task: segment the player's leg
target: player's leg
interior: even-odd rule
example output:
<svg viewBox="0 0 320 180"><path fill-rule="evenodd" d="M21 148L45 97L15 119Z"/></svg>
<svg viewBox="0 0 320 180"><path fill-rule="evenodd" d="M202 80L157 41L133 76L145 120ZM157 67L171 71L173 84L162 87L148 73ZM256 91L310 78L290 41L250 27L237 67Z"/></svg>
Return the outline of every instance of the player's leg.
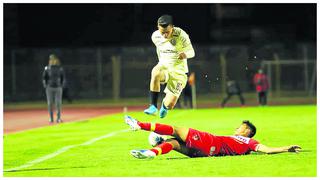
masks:
<svg viewBox="0 0 320 180"><path fill-rule="evenodd" d="M184 142L186 139L188 134L189 128L181 127L175 127L170 125L150 122L140 122L137 120L129 116L125 116L125 123L129 125L130 126L132 130L140 130L151 131L161 135L168 135L173 136L180 140Z"/></svg>
<svg viewBox="0 0 320 180"><path fill-rule="evenodd" d="M245 101L242 95L242 93L238 93L239 98L242 106L245 105Z"/></svg>
<svg viewBox="0 0 320 180"><path fill-rule="evenodd" d="M231 97L232 96L229 92L227 95L228 96L224 98L221 104L221 107L224 107L227 102Z"/></svg>
<svg viewBox="0 0 320 180"><path fill-rule="evenodd" d="M53 106L54 98L53 94L52 89L51 87L47 87L46 90L47 102L48 106L48 110L50 118L49 122L52 123L53 123L54 120L53 115Z"/></svg>
<svg viewBox="0 0 320 180"><path fill-rule="evenodd" d="M267 97L268 93L269 92L265 91L265 105L267 105Z"/></svg>
<svg viewBox="0 0 320 180"><path fill-rule="evenodd" d="M259 105L262 105L262 92L258 92L258 99Z"/></svg>
<svg viewBox="0 0 320 180"><path fill-rule="evenodd" d="M266 105L267 101L266 96L266 92L262 92L262 105Z"/></svg>
<svg viewBox="0 0 320 180"><path fill-rule="evenodd" d="M173 146L173 150L174 150L189 157L201 157L208 156L206 155L199 150L194 148L187 147L186 142L184 142L178 139L172 138L165 141L168 142L172 144Z"/></svg>
<svg viewBox="0 0 320 180"><path fill-rule="evenodd" d="M159 145L148 150L134 150L130 151L131 155L132 155L136 158L141 159L151 159L157 156L169 153L172 150L174 150L179 152L188 156L190 152L189 153L189 149L184 145L186 144L176 139L171 138L160 144Z"/></svg>
<svg viewBox="0 0 320 180"><path fill-rule="evenodd" d="M187 86L185 88L187 87L186 93L187 91L186 95L188 103L189 101L189 106L192 110L193 106L192 101L192 91L191 87L187 82Z"/></svg>
<svg viewBox="0 0 320 180"><path fill-rule="evenodd" d="M172 72L171 71L170 77L168 81L167 85L164 91L166 94L166 95L162 103L159 113L160 118L164 118L167 115L168 111L168 110L173 109L182 91L186 85L187 81L187 75L185 74L179 74Z"/></svg>
<svg viewBox="0 0 320 180"><path fill-rule="evenodd" d="M55 100L56 106L57 116L57 120L56 118L57 123L58 123L62 122L61 118L61 114L62 98L62 87L58 88L56 88Z"/></svg>
<svg viewBox="0 0 320 180"><path fill-rule="evenodd" d="M176 104L178 100L179 96L176 96L170 93L167 93L165 97L162 102L159 114L160 118L164 118L167 114L169 109L170 110L173 109Z"/></svg>
<svg viewBox="0 0 320 180"><path fill-rule="evenodd" d="M160 92L160 84L163 80L164 82L166 78L165 74L161 68L162 67L158 64L153 68L151 73L150 88L150 105L146 110L145 108L144 112L149 115L154 115L157 111L157 103Z"/></svg>

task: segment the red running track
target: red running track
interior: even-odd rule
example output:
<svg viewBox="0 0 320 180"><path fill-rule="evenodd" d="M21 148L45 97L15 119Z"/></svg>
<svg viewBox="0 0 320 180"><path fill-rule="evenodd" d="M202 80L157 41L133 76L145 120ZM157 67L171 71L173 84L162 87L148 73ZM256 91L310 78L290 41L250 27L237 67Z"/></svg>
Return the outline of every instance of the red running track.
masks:
<svg viewBox="0 0 320 180"><path fill-rule="evenodd" d="M4 134L6 134L26 130L40 127L53 125L57 125L57 122L49 123L49 114L47 109L32 109L30 110L8 110L4 111L4 120L3 122ZM123 112L123 107L109 107L101 108L103 107L95 108L89 107L91 108L66 108L62 109L62 116L63 122L79 121L87 119L104 115L113 114ZM129 107L128 109L131 111L136 111L143 110L144 107Z"/></svg>

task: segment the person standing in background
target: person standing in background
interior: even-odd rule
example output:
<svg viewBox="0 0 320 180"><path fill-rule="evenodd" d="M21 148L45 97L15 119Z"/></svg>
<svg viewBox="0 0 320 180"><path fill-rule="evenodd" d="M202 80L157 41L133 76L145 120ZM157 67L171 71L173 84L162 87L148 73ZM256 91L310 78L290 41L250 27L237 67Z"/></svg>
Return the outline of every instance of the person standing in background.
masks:
<svg viewBox="0 0 320 180"><path fill-rule="evenodd" d="M256 87L256 91L258 95L258 100L259 104L264 106L265 105L267 104L267 92L269 88L269 84L267 76L264 74L262 69L260 69L257 71L259 72L254 75L254 79L253 80Z"/></svg>
<svg viewBox="0 0 320 180"><path fill-rule="evenodd" d="M233 80L228 80L227 83L226 94L227 92L227 97L224 98L221 104L222 109L223 108L227 102L233 95L237 95L239 97L241 104L242 108L245 104L245 101L242 95L242 94L239 84L238 85L237 81Z"/></svg>
<svg viewBox="0 0 320 180"><path fill-rule="evenodd" d="M184 106L186 107L191 107L189 108L193 109L192 92L192 86L193 86L195 82L194 83L195 79L195 73L193 72L188 76L188 80L185 88L184 89L183 93L184 95ZM189 106L188 105L189 103Z"/></svg>
<svg viewBox="0 0 320 180"><path fill-rule="evenodd" d="M45 88L46 92L48 107L50 118L49 122L52 123L54 122L53 112L53 105L55 102L56 112L57 113L56 122L58 123L62 122L61 117L61 112L62 98L63 88L65 81L65 73L62 67L61 67L59 58L54 54L49 55L49 62L48 66L45 66L43 74L43 87Z"/></svg>

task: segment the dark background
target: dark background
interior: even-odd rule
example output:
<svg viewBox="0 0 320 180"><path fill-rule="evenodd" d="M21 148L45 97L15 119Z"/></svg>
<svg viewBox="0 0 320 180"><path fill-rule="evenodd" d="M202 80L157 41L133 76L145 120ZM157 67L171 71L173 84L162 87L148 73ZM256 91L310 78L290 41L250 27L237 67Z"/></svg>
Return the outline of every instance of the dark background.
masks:
<svg viewBox="0 0 320 180"><path fill-rule="evenodd" d="M156 28L156 19L163 14L170 14L174 16L175 25L185 29L190 35L194 43L212 43L245 42L256 41L248 34L252 28L261 28L265 29L264 35L270 41L274 40L295 41L315 41L316 37L316 4L220 4L221 9L220 20L217 4L4 4L4 28L5 46L27 47L34 46L60 46L68 47L81 46L92 46L133 45L150 43L150 35ZM217 35L221 29L232 31L228 34L221 36Z"/></svg>
<svg viewBox="0 0 320 180"><path fill-rule="evenodd" d="M164 14L171 14L174 19L174 24L186 31L189 35L197 56L188 61L190 71L195 72L197 77L197 91L198 95L215 93L219 95L223 94L221 59L226 59L227 76L238 81L244 93L255 93L251 78L264 61L298 61L300 65L281 65L281 72L272 67L270 74L274 92L277 82L282 82L280 91L299 91L302 96L315 92L314 78L316 61L316 4L177 4L12 4L4 3L4 98L5 102L18 101L45 100L45 94L41 83L43 69L47 65L49 54L54 53L58 55L66 72L72 96L78 99L99 98L114 98L117 91L113 89L114 73L112 58L117 57L121 60L119 98L126 97L148 97L148 92L151 68L158 62L155 48L151 40L151 34L157 29L156 24L158 17ZM300 62L311 63L306 65Z"/></svg>

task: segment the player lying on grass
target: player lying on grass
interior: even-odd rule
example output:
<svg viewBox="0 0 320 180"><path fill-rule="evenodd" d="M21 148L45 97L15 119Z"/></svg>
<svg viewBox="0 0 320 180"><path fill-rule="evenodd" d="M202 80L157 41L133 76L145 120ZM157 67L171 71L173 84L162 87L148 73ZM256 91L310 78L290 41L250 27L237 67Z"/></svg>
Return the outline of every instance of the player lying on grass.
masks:
<svg viewBox="0 0 320 180"><path fill-rule="evenodd" d="M125 116L125 121L133 131L139 130L152 131L161 135L169 135L174 137L166 140L163 139L159 141L157 146L149 150L131 150L130 154L139 159L147 159L154 158L155 156L168 153L172 150L176 151L190 157L224 156L231 155L244 155L249 154L252 150L269 154L288 152L300 152L301 147L297 145L293 145L280 147L268 147L251 138L256 134L256 127L250 122L245 120L235 131L234 136L217 136L213 134L196 130L191 128L175 127L168 125L156 123L148 123L140 122L129 116Z"/></svg>

